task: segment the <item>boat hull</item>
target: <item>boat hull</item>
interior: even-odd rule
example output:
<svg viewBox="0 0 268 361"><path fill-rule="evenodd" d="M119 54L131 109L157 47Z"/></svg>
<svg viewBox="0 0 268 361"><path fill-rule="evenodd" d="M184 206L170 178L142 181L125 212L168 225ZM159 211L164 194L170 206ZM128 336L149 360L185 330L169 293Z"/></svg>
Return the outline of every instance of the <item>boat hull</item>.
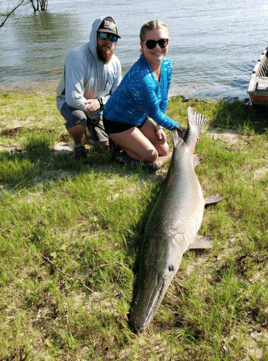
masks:
<svg viewBox="0 0 268 361"><path fill-rule="evenodd" d="M247 91L250 97L253 104L267 104L268 102L268 47L262 54L260 58L255 66L251 75L250 81L249 84L248 91Z"/></svg>

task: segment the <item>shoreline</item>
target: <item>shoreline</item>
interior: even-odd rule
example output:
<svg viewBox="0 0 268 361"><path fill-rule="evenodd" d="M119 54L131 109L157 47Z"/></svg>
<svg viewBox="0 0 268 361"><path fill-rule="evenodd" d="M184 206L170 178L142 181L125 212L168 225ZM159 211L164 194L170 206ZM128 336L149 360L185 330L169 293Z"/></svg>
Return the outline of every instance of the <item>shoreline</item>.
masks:
<svg viewBox="0 0 268 361"><path fill-rule="evenodd" d="M59 82L59 80L43 80L45 81L26 82L22 84L23 83L1 83L0 86L0 91L1 93L6 92L18 92L29 93L33 92L42 93L48 93L52 95L55 94L56 96L56 88Z"/></svg>
<svg viewBox="0 0 268 361"><path fill-rule="evenodd" d="M55 80L36 81L21 83L0 83L0 93L16 92L29 93L34 93L32 92L41 93L45 93L56 96L56 89L59 83L59 79ZM198 101L205 101L203 102L212 101L224 101L231 102L237 100L243 102L249 102L250 98L239 99L239 98L234 96L222 97L222 99L207 99L187 96L180 93L173 88L171 88L169 92L169 98L172 98L180 96L184 98L186 102L190 99L194 99Z"/></svg>
<svg viewBox="0 0 268 361"><path fill-rule="evenodd" d="M15 92L17 91L25 93L38 92L42 92L49 93L53 95L54 93L56 96L56 89L58 85L60 80L58 79L56 80L52 80L36 81L21 83L0 83L0 92ZM170 89L170 98L172 97L181 96L185 97L184 96L180 94L174 89Z"/></svg>

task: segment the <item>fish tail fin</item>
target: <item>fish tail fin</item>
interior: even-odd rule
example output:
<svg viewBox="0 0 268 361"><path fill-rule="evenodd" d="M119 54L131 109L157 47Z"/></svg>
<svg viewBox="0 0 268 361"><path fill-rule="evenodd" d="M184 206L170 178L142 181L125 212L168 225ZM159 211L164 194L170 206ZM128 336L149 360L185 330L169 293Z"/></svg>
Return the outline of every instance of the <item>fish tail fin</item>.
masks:
<svg viewBox="0 0 268 361"><path fill-rule="evenodd" d="M180 130L176 128L172 131L173 135L174 148L175 147L180 146L184 144L187 145L193 141L193 138L197 139L207 121L207 120L202 114L198 112L194 112L194 110L190 107L188 107L188 126L185 133L183 140L182 139Z"/></svg>
<svg viewBox="0 0 268 361"><path fill-rule="evenodd" d="M207 121L207 120L202 114L198 112L194 112L194 110L190 107L188 107L188 132L194 131L198 135L200 134L203 128Z"/></svg>

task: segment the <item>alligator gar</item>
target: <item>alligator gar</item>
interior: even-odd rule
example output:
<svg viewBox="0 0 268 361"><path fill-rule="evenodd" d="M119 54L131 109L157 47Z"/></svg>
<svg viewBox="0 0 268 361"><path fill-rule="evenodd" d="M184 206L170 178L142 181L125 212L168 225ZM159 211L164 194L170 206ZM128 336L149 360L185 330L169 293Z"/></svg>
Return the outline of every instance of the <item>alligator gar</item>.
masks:
<svg viewBox="0 0 268 361"><path fill-rule="evenodd" d="M143 247L141 253L137 281L134 287L133 299L130 310L129 325L134 332L143 332L155 315L172 280L179 268L182 260L183 254L190 249L211 248L211 240L207 237L197 236L203 217L204 206L221 200L223 196L212 196L204 200L202 190L194 170L193 155L197 140L206 120L200 113L193 111L189 106L188 111L188 126L184 138L180 137L177 129L173 131L174 148L167 176L159 197L152 211L146 226Z"/></svg>

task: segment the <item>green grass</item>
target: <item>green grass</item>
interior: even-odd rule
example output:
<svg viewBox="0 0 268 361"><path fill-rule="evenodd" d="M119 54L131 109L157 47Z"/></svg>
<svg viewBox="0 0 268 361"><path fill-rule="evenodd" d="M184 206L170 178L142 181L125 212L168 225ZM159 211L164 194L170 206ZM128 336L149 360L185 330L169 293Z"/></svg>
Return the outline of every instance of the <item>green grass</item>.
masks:
<svg viewBox="0 0 268 361"><path fill-rule="evenodd" d="M224 134L226 129L239 131L235 141L226 138L214 140L207 132L203 133L195 151L205 157L196 171L205 196L214 193L225 194L225 199L217 205L206 209L199 234L211 234L214 239L213 249L208 252L191 251L185 254L182 264L170 287L154 319L143 335L134 335L128 327L127 320L136 268L136 258L142 242L145 225L167 171L168 166L154 174L136 167L112 163L108 153L89 146L87 162L76 162L72 155L66 155L53 151L53 145L60 141L71 142L66 133L61 116L57 112L54 97L48 94L23 93L1 93L0 98L0 119L1 123L0 144L0 255L0 360L214 360L268 360L268 281L268 221L267 212L268 178L268 141L266 109L258 109L242 102L227 103L190 100L186 103L182 97L170 99L168 114L185 126L189 104L208 118L206 130L213 129ZM171 146L171 133L167 132Z"/></svg>

